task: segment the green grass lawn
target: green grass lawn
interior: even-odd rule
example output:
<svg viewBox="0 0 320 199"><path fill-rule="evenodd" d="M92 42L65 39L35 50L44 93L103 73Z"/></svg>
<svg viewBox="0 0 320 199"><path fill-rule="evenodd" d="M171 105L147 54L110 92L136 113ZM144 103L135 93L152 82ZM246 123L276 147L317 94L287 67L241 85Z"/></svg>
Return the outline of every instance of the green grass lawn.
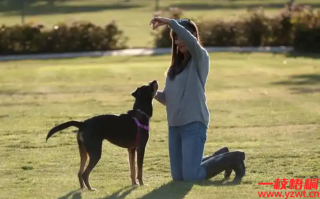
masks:
<svg viewBox="0 0 320 199"><path fill-rule="evenodd" d="M41 23L49 25L55 24L58 22L69 22L75 20L83 20L90 21L99 25L104 25L113 20L117 21L120 27L129 38L128 45L131 47L153 47L153 42L152 31L149 25L150 20L153 16L155 9L155 0L132 0L128 3L123 0L69 0L63 1L57 0L55 6L49 5L45 2L38 0L29 0L34 3L27 4L25 11L26 16L25 21L30 22ZM246 8L255 8L261 6L265 7L266 14L272 15L278 12L288 0L239 0L235 1L201 0L194 1L190 0L159 0L160 10L165 10L170 6L183 8L184 12L184 17L195 18L229 19L240 16L246 13ZM10 0L11 4L5 4L0 0L0 19L1 23L12 25L21 23L21 1L13 3L18 0ZM310 4L316 8L320 7L320 2L317 0L295 0L298 3Z"/></svg>
<svg viewBox="0 0 320 199"><path fill-rule="evenodd" d="M217 181L223 178L222 173L209 181L195 184L189 183L172 183L170 175L165 107L154 101L154 114L151 124L151 137L147 147L144 166L144 178L145 186L131 188L127 151L104 141L103 154L98 165L91 174L91 184L99 190L95 192L86 191L82 192L76 191L79 187L77 176L80 160L77 143L71 128L55 135L46 144L45 139L48 130L56 124L72 119L81 120L99 114L113 113L118 114L125 112L132 107L133 99L130 94L135 88L157 78L162 90L164 82L164 73L169 62L169 56L137 57L112 57L33 61L2 62L0 77L0 157L1 161L0 172L0 198L7 199L74 199L78 198L87 199L133 198L170 199L258 198L258 191L273 190L273 186L260 186L258 182L273 182L278 178L319 178L320 150L320 59L287 57L283 55L261 54L212 53L210 74L207 84L207 103L211 112L210 126L205 151L206 156L223 146L227 146L232 150L244 150L246 154L247 175L241 184L236 186L218 186Z"/></svg>

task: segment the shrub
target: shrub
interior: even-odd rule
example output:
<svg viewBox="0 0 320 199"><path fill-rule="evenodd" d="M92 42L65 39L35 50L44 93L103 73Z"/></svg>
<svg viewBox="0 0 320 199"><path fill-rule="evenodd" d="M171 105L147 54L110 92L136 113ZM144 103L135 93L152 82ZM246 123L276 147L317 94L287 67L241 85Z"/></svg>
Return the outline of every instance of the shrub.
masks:
<svg viewBox="0 0 320 199"><path fill-rule="evenodd" d="M254 9L248 12L248 14L238 19L226 21L209 19L203 20L193 20L198 26L203 46L292 46L297 50L312 52L320 52L320 45L318 45L320 41L320 18L319 11L314 11L311 7L307 6L294 5L289 9L287 6L280 10L279 14L271 17L265 15L263 9ZM155 47L171 47L171 40L169 36L169 27L164 27L154 34L155 36ZM181 18L183 15L182 10L176 8L174 9L169 9L169 12L164 12L165 16L172 18Z"/></svg>
<svg viewBox="0 0 320 199"><path fill-rule="evenodd" d="M294 26L294 30L293 47L298 51L311 53L320 52L320 12L319 10L314 11L311 7L307 6L300 6L294 8L294 12L292 13L292 17Z"/></svg>
<svg viewBox="0 0 320 199"><path fill-rule="evenodd" d="M127 37L124 37L123 33L113 21L104 27L97 26L88 22L75 22L70 25L62 23L55 25L51 28L47 28L42 25L36 25L32 24L9 26L2 25L0 28L0 55L19 54L48 53L77 52L122 49L126 48Z"/></svg>
<svg viewBox="0 0 320 199"><path fill-rule="evenodd" d="M291 19L290 15L286 12L282 12L284 13L280 13L280 15L276 16L275 17L270 19L270 31L267 44L269 46L291 46L292 44L293 34L292 29L293 31L293 24L291 23Z"/></svg>
<svg viewBox="0 0 320 199"><path fill-rule="evenodd" d="M217 21L203 20L205 21L195 22L198 26L200 34L201 41L204 46L241 46L241 32L239 28L240 24L239 22L233 22Z"/></svg>

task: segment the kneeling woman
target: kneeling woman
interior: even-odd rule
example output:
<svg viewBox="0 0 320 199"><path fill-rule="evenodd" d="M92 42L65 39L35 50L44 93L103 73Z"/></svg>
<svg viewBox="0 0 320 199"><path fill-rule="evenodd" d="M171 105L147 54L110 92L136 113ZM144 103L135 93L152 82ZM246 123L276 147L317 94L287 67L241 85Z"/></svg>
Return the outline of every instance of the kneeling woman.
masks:
<svg viewBox="0 0 320 199"><path fill-rule="evenodd" d="M239 151L229 152L227 148L223 148L210 157L203 159L204 146L206 141L210 115L206 103L205 87L210 67L210 58L208 52L201 45L199 41L199 34L197 26L193 22L188 19L177 20L159 17L155 17L151 21L154 30L163 25L167 25L171 28L172 48L172 55L171 64L167 72L165 85L163 91L158 91L155 99L166 106L168 124L169 128L169 151L172 180L197 181L212 178L225 170L225 177L228 178L233 170L236 175L235 180L240 182L245 173L245 167L244 162L245 156L244 152Z"/></svg>

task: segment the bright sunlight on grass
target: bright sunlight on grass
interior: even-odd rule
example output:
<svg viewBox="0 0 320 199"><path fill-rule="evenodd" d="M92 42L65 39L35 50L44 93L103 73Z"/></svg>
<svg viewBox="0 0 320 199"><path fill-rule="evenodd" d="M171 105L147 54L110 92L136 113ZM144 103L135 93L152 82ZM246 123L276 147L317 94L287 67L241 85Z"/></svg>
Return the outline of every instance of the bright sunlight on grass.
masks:
<svg viewBox="0 0 320 199"><path fill-rule="evenodd" d="M169 166L165 107L154 101L154 115L151 122L151 137L147 147L144 166L144 181L146 186L131 188L127 151L104 141L102 158L90 177L91 184L99 190L95 192L86 191L82 193L77 190L79 186L77 176L80 161L77 143L71 128L55 135L46 143L45 138L49 129L58 123L72 119L81 120L94 115L110 113L118 114L125 112L132 107L133 99L130 94L135 88L157 78L162 90L164 83L164 73L169 63L169 56L85 58L58 60L1 62L0 79L0 149L1 165L0 198L25 199L63 199L88 198L103 199L116 198L185 199L258 198L258 191L273 190L273 186L260 186L258 182L273 182L277 178L319 178L320 150L320 59L287 57L283 55L259 54L211 53L211 68L207 86L207 101L211 114L210 126L205 151L206 156L223 146L227 146L232 150L244 150L246 154L247 175L239 186L218 186L216 182L222 179L222 174L209 181L195 184L171 182Z"/></svg>

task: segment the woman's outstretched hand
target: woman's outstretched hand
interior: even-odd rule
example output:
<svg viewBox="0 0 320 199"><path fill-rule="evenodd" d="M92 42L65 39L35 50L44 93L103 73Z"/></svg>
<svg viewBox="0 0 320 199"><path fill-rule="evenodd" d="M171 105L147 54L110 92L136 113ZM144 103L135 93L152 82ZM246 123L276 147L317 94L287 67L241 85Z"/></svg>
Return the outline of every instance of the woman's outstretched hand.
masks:
<svg viewBox="0 0 320 199"><path fill-rule="evenodd" d="M152 21L151 19L150 25L152 25L153 30L154 30L159 27L164 25L168 25L171 19L162 17L154 17L153 19L152 17Z"/></svg>

